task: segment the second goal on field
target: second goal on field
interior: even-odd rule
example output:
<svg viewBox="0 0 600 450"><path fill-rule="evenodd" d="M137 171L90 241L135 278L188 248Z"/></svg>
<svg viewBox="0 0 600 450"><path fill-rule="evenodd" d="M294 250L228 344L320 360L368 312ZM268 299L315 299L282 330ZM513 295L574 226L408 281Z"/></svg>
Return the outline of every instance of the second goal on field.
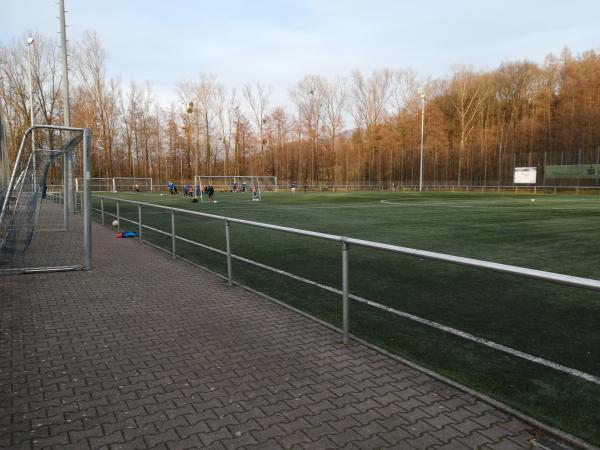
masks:
<svg viewBox="0 0 600 450"><path fill-rule="evenodd" d="M232 192L249 195L249 199L256 200L261 200L264 192L277 192L277 177L273 176L218 176L196 175L194 179L195 186L199 188L199 195L196 188L194 191L196 196L200 197L202 202L204 198L203 188L207 186L213 186L215 192Z"/></svg>

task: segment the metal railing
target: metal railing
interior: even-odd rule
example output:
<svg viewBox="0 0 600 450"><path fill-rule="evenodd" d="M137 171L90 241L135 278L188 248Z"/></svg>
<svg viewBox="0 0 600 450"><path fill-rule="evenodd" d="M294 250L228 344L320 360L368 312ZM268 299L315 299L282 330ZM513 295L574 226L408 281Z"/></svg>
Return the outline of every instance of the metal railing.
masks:
<svg viewBox="0 0 600 450"><path fill-rule="evenodd" d="M100 208L92 208L100 214L100 222L105 225L105 216L115 217L120 228L122 220L137 225L139 243L145 242L161 250L169 252L173 258L177 258L176 247L177 240L227 256L227 281L230 287L233 283L232 259L244 262L340 295L342 299L342 336L344 344L348 344L350 315L349 299L359 302L456 336L571 375L596 384L600 384L600 377L541 358L439 323L349 293L349 250L351 246L367 248L416 257L423 259L507 274L596 291L600 291L600 280L596 280L463 257L359 239L234 218L141 202L105 196L94 196L100 200ZM286 271L257 262L234 254L231 246L230 227L232 223L287 233L294 235L336 242L340 243L342 279L341 289L319 283ZM223 221L225 229L225 251L176 235L176 215L194 216ZM170 212L171 222L171 233L142 223L142 206ZM142 230L146 229L171 237L171 251L166 250L143 239ZM138 205L138 221L125 218L121 215L120 203ZM106 212L104 203L106 199L116 203L116 214Z"/></svg>

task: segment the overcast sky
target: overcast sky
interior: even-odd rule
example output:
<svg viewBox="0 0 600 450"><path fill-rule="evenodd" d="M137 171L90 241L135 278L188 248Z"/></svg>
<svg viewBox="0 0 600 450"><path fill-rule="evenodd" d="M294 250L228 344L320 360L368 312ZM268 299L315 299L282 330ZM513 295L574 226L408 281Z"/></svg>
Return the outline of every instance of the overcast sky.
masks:
<svg viewBox="0 0 600 450"><path fill-rule="evenodd" d="M549 52L558 53L567 45L574 53L600 48L600 0L435 0L421 1L389 0L187 0L65 0L69 38L77 41L86 30L96 30L108 55L107 65L109 76L120 76L124 86L131 80L152 82L158 98L164 103L176 100L175 85L177 81L194 77L200 72L212 73L226 86L239 88L247 82L271 84L275 90L273 101L286 103L288 89L305 75L344 76L356 68L368 73L377 68L412 68L421 75L437 77L449 74L453 64L470 64L476 69L494 69L502 62L526 59L540 63ZM58 31L58 7L55 0L0 0L0 43L9 44L31 30L53 37Z"/></svg>

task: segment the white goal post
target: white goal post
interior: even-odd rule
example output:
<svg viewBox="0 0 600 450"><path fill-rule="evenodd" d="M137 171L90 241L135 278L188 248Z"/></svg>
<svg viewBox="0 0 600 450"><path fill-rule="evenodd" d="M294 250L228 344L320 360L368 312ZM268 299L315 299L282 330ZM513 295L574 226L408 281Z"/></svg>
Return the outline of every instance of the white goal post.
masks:
<svg viewBox="0 0 600 450"><path fill-rule="evenodd" d="M152 178L138 177L115 177L111 178L90 178L91 191L112 192L153 192L153 182ZM78 192L82 189L83 183L81 178L75 178L75 184L76 192Z"/></svg>
<svg viewBox="0 0 600 450"><path fill-rule="evenodd" d="M212 186L215 192L229 192L248 193L253 200L262 200L262 192L275 192L278 190L277 185L277 176L245 176L241 175L221 176L195 175L194 180L194 195L200 197L201 201L204 201L205 191L206 186Z"/></svg>

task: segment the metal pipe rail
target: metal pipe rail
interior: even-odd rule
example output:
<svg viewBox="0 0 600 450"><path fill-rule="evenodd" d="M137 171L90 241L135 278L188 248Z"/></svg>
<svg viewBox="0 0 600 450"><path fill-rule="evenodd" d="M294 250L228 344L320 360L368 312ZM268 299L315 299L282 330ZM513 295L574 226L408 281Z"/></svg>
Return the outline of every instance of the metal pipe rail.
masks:
<svg viewBox="0 0 600 450"><path fill-rule="evenodd" d="M591 279L526 268L510 265L450 255L394 245L318 232L246 220L182 209L169 207L148 203L105 196L95 196L101 199L108 199L120 203L127 203L171 211L179 214L199 216L231 223L234 223L315 238L349 244L427 259L476 268L542 280L550 282L600 291L600 280Z"/></svg>
<svg viewBox="0 0 600 450"><path fill-rule="evenodd" d="M435 261L507 274L559 284L600 291L600 280L590 279L504 264L450 255L394 245L306 230L234 218L212 214L105 196L96 196L100 199L101 209L92 208L101 213L101 223L105 222L104 215L115 217L119 223L123 220L139 226L139 230L146 228L172 238L171 251L162 248L176 258L176 239L194 245L225 255L227 259L227 280L229 285L233 285L231 259L236 259L341 295L342 303L343 342L347 344L349 336L349 299L374 307L503 352L577 377L600 385L600 377L577 370L473 335L372 301L349 293L349 278L348 273L349 249L352 245L405 255ZM337 289L270 266L241 257L232 253L230 238L230 223L233 223L313 238L341 243L342 289ZM221 250L175 235L175 218L176 214L200 217L223 221L225 225L226 251ZM171 218L171 233L141 223L141 206L169 211ZM139 222L122 217L120 211L120 203L137 205ZM106 212L105 200L115 201L117 215Z"/></svg>

